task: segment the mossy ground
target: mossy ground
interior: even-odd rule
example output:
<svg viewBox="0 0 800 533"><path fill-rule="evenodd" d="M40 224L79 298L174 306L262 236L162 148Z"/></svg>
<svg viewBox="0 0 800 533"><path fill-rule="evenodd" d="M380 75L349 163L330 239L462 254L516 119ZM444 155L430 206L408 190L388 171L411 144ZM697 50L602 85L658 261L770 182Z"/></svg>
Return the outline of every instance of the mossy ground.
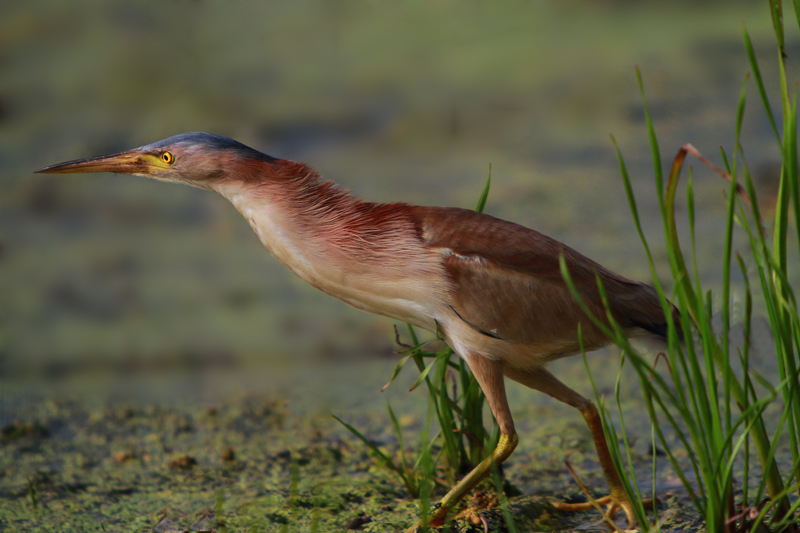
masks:
<svg viewBox="0 0 800 533"><path fill-rule="evenodd" d="M419 517L419 502L408 498L399 479L371 457L365 447L330 419L330 409L349 418L392 455L398 446L391 433L383 401L390 400L400 414L408 442L415 443L421 422L413 411L424 407L424 394L406 394L407 383L394 384L386 397L381 395L378 384L388 376L393 360L382 360L339 371L374 391L374 402L347 398L348 383L335 378L328 410L306 397L315 384L298 382L303 372L270 377L251 370L210 370L208 375L98 375L33 386L24 382L2 382L4 412L18 415L3 428L0 458L0 529L20 531L137 531L209 528L232 531L342 531L348 528L372 532L402 531ZM522 388L511 388L510 393L521 435L521 445L504 468L513 516L520 531L545 531L568 528L601 529L598 512L560 514L547 504L553 498L575 500L583 498L562 461L567 458L598 496L604 488L590 438L578 413ZM695 521L666 472L658 487L663 509L685 521ZM491 531L504 531L504 521L499 510L484 510ZM644 444L637 459L644 481L651 463ZM484 530L463 518L452 525L452 531ZM261 391L240 378L243 373L266 384ZM575 372L583 362L570 361L562 372ZM269 386L270 380L284 382L284 387ZM241 384L234 393L226 387Z"/></svg>

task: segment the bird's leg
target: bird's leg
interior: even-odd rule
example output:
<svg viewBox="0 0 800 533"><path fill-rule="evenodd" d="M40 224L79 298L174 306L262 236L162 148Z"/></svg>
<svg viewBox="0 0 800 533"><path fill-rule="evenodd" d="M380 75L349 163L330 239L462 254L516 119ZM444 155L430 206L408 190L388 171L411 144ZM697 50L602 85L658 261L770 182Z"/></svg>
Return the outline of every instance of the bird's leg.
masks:
<svg viewBox="0 0 800 533"><path fill-rule="evenodd" d="M494 466L499 465L509 457L517 445L518 440L506 398L502 364L498 361L488 359L476 354L467 354L465 358L482 389L501 431L501 435L498 443L492 454L482 461L449 491L432 511L427 520L427 525L436 527L444 524L448 514L465 496L489 474ZM414 533L421 523L409 529L406 533Z"/></svg>
<svg viewBox="0 0 800 533"><path fill-rule="evenodd" d="M565 385L545 369L528 369L524 370L505 368L505 375L510 378L536 390L546 393L552 397L576 408L581 412L590 430L602 469L610 490L610 494L596 500L599 504L608 506L604 519L613 521L616 512L621 509L626 513L629 528L634 528L637 522L632 505L627 496L614 466L602 427L600 416L594 404ZM559 502L553 502L555 507L562 510L574 511L594 509L593 503L570 504ZM651 506L653 501L644 501L645 506Z"/></svg>
<svg viewBox="0 0 800 533"><path fill-rule="evenodd" d="M612 521L617 509L623 509L628 520L629 529L635 527L637 523L633 509L614 466L602 427L601 419L596 407L591 401L584 399L585 404L576 407L580 410L591 432L600 463L610 490L610 494L595 501L602 505L606 505L608 509L605 518ZM591 502L574 504L560 502L554 502L554 507L567 511L575 511L588 510L595 507Z"/></svg>

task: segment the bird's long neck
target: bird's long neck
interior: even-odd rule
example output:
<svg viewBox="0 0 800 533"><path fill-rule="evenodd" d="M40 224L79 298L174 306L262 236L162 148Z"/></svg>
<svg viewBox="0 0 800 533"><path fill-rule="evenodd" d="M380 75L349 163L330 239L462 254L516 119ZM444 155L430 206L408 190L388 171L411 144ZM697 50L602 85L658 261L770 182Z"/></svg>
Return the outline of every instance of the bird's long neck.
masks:
<svg viewBox="0 0 800 533"><path fill-rule="evenodd" d="M229 181L218 184L216 190L231 201L250 223L264 245L297 275L321 290L359 308L420 324L419 310L411 309L424 304L426 290L438 292L437 283L443 278L438 258L426 249L419 238L408 206L404 204L377 204L360 200L329 182L320 182L318 174L306 165L287 161L266 164L271 172L269 179Z"/></svg>
<svg viewBox="0 0 800 533"><path fill-rule="evenodd" d="M413 234L407 206L403 204L378 204L362 201L330 182L320 182L318 174L308 165L282 160L274 164L260 163L272 173L260 181L241 180L224 182L216 187L217 191L230 200L249 222L267 248L301 277L305 277L304 269L317 269L329 264L348 263L349 271L357 264L376 260L378 256L402 254Z"/></svg>

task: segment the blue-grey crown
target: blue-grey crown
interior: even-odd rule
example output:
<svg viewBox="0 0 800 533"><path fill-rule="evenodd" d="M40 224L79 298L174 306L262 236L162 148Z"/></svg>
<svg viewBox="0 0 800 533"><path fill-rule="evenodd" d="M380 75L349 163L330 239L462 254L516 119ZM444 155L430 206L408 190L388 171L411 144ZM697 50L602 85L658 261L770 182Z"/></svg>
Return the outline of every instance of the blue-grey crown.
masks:
<svg viewBox="0 0 800 533"><path fill-rule="evenodd" d="M203 145L204 148L215 150L228 150L235 151L242 157L262 159L269 161L275 161L275 158L247 146L235 140L220 135L202 132L191 132L177 135L164 139L143 147L154 150L163 149L176 145Z"/></svg>

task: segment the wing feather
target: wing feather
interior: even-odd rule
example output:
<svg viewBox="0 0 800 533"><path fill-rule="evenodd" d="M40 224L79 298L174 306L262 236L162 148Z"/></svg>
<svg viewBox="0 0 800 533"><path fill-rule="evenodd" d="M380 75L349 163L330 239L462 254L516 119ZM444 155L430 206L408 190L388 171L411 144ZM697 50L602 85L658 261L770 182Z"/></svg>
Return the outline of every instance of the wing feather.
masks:
<svg viewBox="0 0 800 533"><path fill-rule="evenodd" d="M579 322L589 349L605 344L607 340L581 310L569 291L561 276L559 257L563 255L573 280L595 316L606 317L596 282L596 274L600 278L608 294L612 315L625 328L641 328L663 335L665 319L655 291L646 285L626 278L608 270L560 242L526 227L465 209L437 207L414 207L413 212L421 237L426 244L444 255L444 265L455 286L449 307L470 327L489 336L523 344L575 343L577 339L577 326Z"/></svg>

